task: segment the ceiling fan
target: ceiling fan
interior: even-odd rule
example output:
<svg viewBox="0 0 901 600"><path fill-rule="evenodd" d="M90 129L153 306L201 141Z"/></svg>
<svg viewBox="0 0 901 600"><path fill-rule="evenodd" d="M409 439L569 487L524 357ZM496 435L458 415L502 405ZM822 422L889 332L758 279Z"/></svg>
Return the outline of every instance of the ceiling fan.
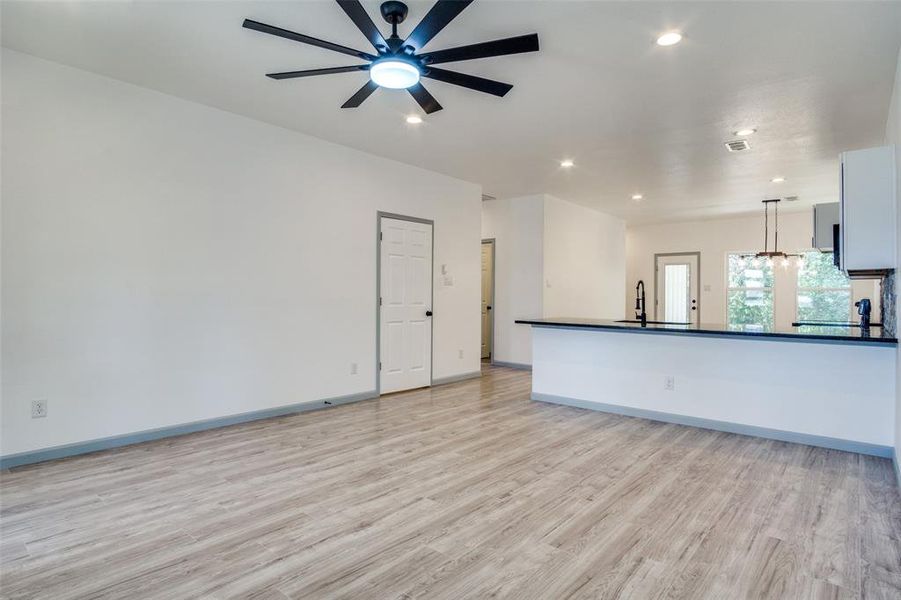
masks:
<svg viewBox="0 0 901 600"><path fill-rule="evenodd" d="M539 47L537 33L428 52L421 52L422 48L470 4L474 0L438 0L405 40L397 36L397 26L405 20L408 10L407 4L396 0L390 0L381 4L380 11L383 17L392 27L392 35L386 39L375 25L359 0L336 0L341 7L378 52L372 54L245 18L243 27L356 57L365 60L366 64L275 73L270 73L266 76L278 80L359 71L369 71L370 80L343 104L341 108L354 108L359 106L379 87L394 89L407 89L427 115L443 108L421 83L421 78L428 78L503 97L513 86L509 84L431 66L436 64L536 51Z"/></svg>

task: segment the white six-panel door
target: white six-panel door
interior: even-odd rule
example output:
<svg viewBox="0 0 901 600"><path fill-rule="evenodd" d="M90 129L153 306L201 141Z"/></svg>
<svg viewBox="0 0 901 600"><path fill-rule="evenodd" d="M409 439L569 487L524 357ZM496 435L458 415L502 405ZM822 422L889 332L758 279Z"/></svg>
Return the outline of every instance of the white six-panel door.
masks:
<svg viewBox="0 0 901 600"><path fill-rule="evenodd" d="M431 385L432 318L428 315L432 308L432 224L381 217L380 226L380 393L387 393Z"/></svg>

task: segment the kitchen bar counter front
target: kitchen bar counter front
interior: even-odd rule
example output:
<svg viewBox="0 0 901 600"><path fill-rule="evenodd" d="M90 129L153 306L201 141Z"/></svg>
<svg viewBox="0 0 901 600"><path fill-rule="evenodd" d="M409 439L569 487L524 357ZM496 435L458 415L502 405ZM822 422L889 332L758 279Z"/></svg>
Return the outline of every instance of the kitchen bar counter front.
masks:
<svg viewBox="0 0 901 600"><path fill-rule="evenodd" d="M753 333L701 326L667 326L578 319L524 319L516 322L532 325L532 399L606 412L882 456L891 456L894 439L896 340L889 337L864 338L859 331L819 332L800 328L796 331Z"/></svg>
<svg viewBox="0 0 901 600"><path fill-rule="evenodd" d="M657 321L648 321L645 326L636 320L609 320L563 317L553 318L519 319L514 322L539 327L573 328L582 329L603 329L637 333L681 335L723 336L737 338L765 338L776 340L805 341L827 343L871 344L897 345L897 338L883 330L882 326L874 326L865 330L858 327L827 325L808 325L786 328L776 328L768 329L757 326L737 325L664 323Z"/></svg>

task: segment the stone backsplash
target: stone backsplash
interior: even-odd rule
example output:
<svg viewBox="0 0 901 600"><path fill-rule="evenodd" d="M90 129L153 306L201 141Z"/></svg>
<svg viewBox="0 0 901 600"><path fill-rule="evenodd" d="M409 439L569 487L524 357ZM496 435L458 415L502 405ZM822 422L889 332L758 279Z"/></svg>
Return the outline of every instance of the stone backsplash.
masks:
<svg viewBox="0 0 901 600"><path fill-rule="evenodd" d="M896 304L897 300L896 289L896 273L893 271L882 279L880 287L881 295L881 313L880 317L884 327L884 331L895 337L897 331L897 309Z"/></svg>

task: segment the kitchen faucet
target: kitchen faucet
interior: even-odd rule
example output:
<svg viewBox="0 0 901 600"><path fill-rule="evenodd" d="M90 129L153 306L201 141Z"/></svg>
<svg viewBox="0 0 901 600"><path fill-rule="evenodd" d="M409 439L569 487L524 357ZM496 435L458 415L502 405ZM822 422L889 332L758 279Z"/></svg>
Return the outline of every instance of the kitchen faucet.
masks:
<svg viewBox="0 0 901 600"><path fill-rule="evenodd" d="M871 302L869 298L864 298L859 301L854 303L854 306L858 308L858 313L860 316L860 328L865 329L870 327L871 311Z"/></svg>
<svg viewBox="0 0 901 600"><path fill-rule="evenodd" d="M640 319L642 326L647 324L646 302L645 291L645 285L643 280L639 280L636 286L636 303L635 307L636 313L636 319Z"/></svg>

